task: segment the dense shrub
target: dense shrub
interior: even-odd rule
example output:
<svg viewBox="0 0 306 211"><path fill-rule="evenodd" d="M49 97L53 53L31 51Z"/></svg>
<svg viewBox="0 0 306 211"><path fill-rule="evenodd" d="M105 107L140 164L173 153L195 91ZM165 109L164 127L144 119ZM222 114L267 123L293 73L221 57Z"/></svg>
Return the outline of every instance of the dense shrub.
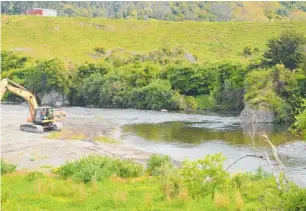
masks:
<svg viewBox="0 0 306 211"><path fill-rule="evenodd" d="M106 53L106 51L104 47L95 47L94 49L97 53L104 54Z"/></svg>
<svg viewBox="0 0 306 211"><path fill-rule="evenodd" d="M184 98L186 102L186 110L196 110L198 107L196 99L192 96L187 96Z"/></svg>
<svg viewBox="0 0 306 211"><path fill-rule="evenodd" d="M222 167L223 162L226 158L221 154L215 154L213 155L208 155L203 159L199 159L195 161L191 161L185 160L183 166L181 170L181 174L183 178L183 185L187 188L190 195L195 198L202 197L209 195L213 195L217 189L222 187L225 183L229 176L229 174L223 170L223 165Z"/></svg>
<svg viewBox="0 0 306 211"><path fill-rule="evenodd" d="M202 84L200 75L197 74L197 71L196 66L189 66L191 65L185 66L178 65L176 66L171 66L167 71L167 77L169 80L174 90L178 90L181 94L189 95L194 94L198 93L197 92L198 87Z"/></svg>
<svg viewBox="0 0 306 211"><path fill-rule="evenodd" d="M283 206L283 210L288 211L299 211L306 210L306 189L302 189L294 185L292 185L289 190L288 192L283 193L282 198L283 199L282 203L284 207Z"/></svg>
<svg viewBox="0 0 306 211"><path fill-rule="evenodd" d="M56 173L65 179L71 177L77 180L87 183L93 180L99 181L108 177L114 174L120 177L124 178L141 176L144 171L143 166L132 161L106 157L96 156L91 155L72 162L68 162L59 168Z"/></svg>
<svg viewBox="0 0 306 211"><path fill-rule="evenodd" d="M53 59L47 60L39 60L35 66L32 70L28 72L27 76L25 78L25 86L35 94L42 94L49 91L53 90L53 89L62 93L68 94L70 90L71 82L69 73L67 68L63 61L57 58Z"/></svg>
<svg viewBox="0 0 306 211"><path fill-rule="evenodd" d="M159 109L168 109L179 108L178 102L174 99L175 95L174 91L171 88L171 86L169 82L165 80L157 79L152 81L149 85L139 88L134 89L131 96L131 100L130 103L131 107L139 109L152 109L154 110Z"/></svg>
<svg viewBox="0 0 306 211"><path fill-rule="evenodd" d="M245 56L248 56L252 55L252 48L249 46L245 46L247 47L244 47L243 51Z"/></svg>
<svg viewBox="0 0 306 211"><path fill-rule="evenodd" d="M111 66L106 63L101 63L97 64L93 63L85 63L78 68L77 73L78 80L86 78L93 74L99 74L103 75L111 71Z"/></svg>
<svg viewBox="0 0 306 211"><path fill-rule="evenodd" d="M259 49L260 48L256 47L253 49L254 53L258 54L259 53Z"/></svg>
<svg viewBox="0 0 306 211"><path fill-rule="evenodd" d="M100 98L99 100L101 84L103 83L103 77L99 74L93 74L83 80L83 84L80 86L79 91L81 95L84 99L85 104L88 105L98 105L100 100Z"/></svg>
<svg viewBox="0 0 306 211"><path fill-rule="evenodd" d="M299 93L295 77L295 73L293 73L287 69L282 65L277 65L270 69L261 69L250 72L246 78L246 89L245 100L250 106L258 108L264 108L269 109L275 112L278 121L287 121L291 120L293 112L294 102L293 100L289 100L291 97Z"/></svg>
<svg viewBox="0 0 306 211"><path fill-rule="evenodd" d="M170 200L177 197L185 190L183 184L182 178L180 175L180 171L179 169L174 167L170 164L169 163L165 163L158 167L154 170L154 175L159 175L159 176L161 180L161 188L163 192L164 197L166 200Z"/></svg>
<svg viewBox="0 0 306 211"><path fill-rule="evenodd" d="M26 64L30 59L31 58L18 56L11 51L2 51L1 54L1 69L2 73L9 71L9 70L18 69L25 67Z"/></svg>
<svg viewBox="0 0 306 211"><path fill-rule="evenodd" d="M148 161L147 170L149 174L154 175L158 175L163 171L159 168L165 168L164 164L165 165L169 165L167 167L171 168L172 166L170 158L168 155L154 154L152 155L151 155L149 160Z"/></svg>
<svg viewBox="0 0 306 211"><path fill-rule="evenodd" d="M217 108L221 109L230 110L240 110L243 108L244 82L245 77L248 71L246 68L239 64L235 63L223 63L219 64L215 64L210 67L215 73L214 79L210 85L211 89L210 93L213 97Z"/></svg>
<svg viewBox="0 0 306 211"><path fill-rule="evenodd" d="M306 101L304 98L303 100L303 105L301 109L300 113L298 113L295 117L296 120L292 125L290 129L291 131L295 133L299 133L303 135L306 141Z"/></svg>
<svg viewBox="0 0 306 211"><path fill-rule="evenodd" d="M1 174L3 174L13 172L16 170L17 166L12 164L7 163L5 160L1 159Z"/></svg>
<svg viewBox="0 0 306 211"><path fill-rule="evenodd" d="M129 86L127 77L121 74L113 73L106 75L101 82L99 92L99 96L98 98L99 102L99 106L104 107L116 107L123 108L128 106L128 102L130 98L131 87Z"/></svg>
<svg viewBox="0 0 306 211"><path fill-rule="evenodd" d="M37 171L35 171L28 173L25 177L25 179L29 181L33 181L37 179L45 177L43 176L45 175L41 172Z"/></svg>

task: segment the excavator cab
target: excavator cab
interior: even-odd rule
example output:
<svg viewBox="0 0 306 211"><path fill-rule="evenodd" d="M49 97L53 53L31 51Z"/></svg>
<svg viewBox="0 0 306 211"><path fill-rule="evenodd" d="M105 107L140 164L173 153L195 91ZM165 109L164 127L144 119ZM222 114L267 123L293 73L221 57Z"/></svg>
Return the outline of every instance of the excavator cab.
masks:
<svg viewBox="0 0 306 211"><path fill-rule="evenodd" d="M34 110L34 120L33 122L29 116L28 121L28 122L33 124L25 124L20 126L20 129L23 131L36 132L41 133L45 131L52 131L50 130L57 131L61 131L63 127L61 123L56 121L65 119L66 115L63 111L59 110L54 110L53 108L49 107L39 107Z"/></svg>
<svg viewBox="0 0 306 211"><path fill-rule="evenodd" d="M44 123L49 121L53 121L54 119L53 113L53 109L50 107L40 107L36 109L35 110L35 120L34 120L36 124L39 124Z"/></svg>
<svg viewBox="0 0 306 211"><path fill-rule="evenodd" d="M44 130L53 130L58 131L62 130L62 124L58 122L56 122L54 121L64 120L66 116L65 112L64 112L60 110L54 109L50 107L39 107L35 109L35 115L34 124L42 126Z"/></svg>

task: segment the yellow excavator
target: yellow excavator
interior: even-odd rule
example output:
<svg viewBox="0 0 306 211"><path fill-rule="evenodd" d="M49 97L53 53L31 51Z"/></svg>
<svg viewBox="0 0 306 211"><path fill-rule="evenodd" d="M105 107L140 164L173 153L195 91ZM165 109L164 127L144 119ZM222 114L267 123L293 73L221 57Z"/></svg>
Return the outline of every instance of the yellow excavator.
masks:
<svg viewBox="0 0 306 211"><path fill-rule="evenodd" d="M20 129L21 131L38 133L42 133L47 130L51 130L60 131L62 130L62 124L57 121L65 120L66 116L65 112L61 110L50 108L52 107L39 107L36 99L34 95L29 91L23 87L7 78L5 78L0 81L0 101L7 90L8 90L26 100L29 105L30 117L27 118L27 124L20 125Z"/></svg>

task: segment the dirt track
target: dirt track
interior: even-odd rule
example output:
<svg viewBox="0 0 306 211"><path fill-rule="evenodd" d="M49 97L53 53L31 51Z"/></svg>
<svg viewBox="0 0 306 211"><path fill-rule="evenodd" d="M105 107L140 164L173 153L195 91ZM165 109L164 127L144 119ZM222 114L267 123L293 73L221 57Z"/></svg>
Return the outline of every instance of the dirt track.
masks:
<svg viewBox="0 0 306 211"><path fill-rule="evenodd" d="M67 161L79 158L86 155L93 154L97 154L115 157L130 158L140 163L145 164L147 159L151 153L125 146L120 143L113 144L97 143L89 140L95 135L107 135L108 131L112 130L110 122L107 120L99 120L99 134L94 134L98 132L93 127L94 122L90 121L78 120L77 119L64 121L64 127L72 129L76 131L86 131L86 141L76 140L50 140L43 137L49 134L38 134L22 132L19 129L20 124L24 123L29 111L25 105L1 105L1 156L10 163L17 164L19 169L38 169L43 171L47 171L54 167L59 166Z"/></svg>

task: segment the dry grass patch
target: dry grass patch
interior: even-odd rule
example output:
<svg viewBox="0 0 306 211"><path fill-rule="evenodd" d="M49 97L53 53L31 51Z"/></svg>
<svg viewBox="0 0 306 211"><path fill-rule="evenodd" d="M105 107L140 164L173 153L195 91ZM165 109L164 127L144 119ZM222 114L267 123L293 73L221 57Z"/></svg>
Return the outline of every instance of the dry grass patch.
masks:
<svg viewBox="0 0 306 211"><path fill-rule="evenodd" d="M108 143L112 144L120 142L119 141L113 138L102 136L98 136L94 138L94 141L99 142Z"/></svg>
<svg viewBox="0 0 306 211"><path fill-rule="evenodd" d="M48 139L52 139L69 140L82 140L86 139L86 135L82 133L77 133L77 132L65 129L59 132L55 131L49 133L48 135L44 136L44 138Z"/></svg>

